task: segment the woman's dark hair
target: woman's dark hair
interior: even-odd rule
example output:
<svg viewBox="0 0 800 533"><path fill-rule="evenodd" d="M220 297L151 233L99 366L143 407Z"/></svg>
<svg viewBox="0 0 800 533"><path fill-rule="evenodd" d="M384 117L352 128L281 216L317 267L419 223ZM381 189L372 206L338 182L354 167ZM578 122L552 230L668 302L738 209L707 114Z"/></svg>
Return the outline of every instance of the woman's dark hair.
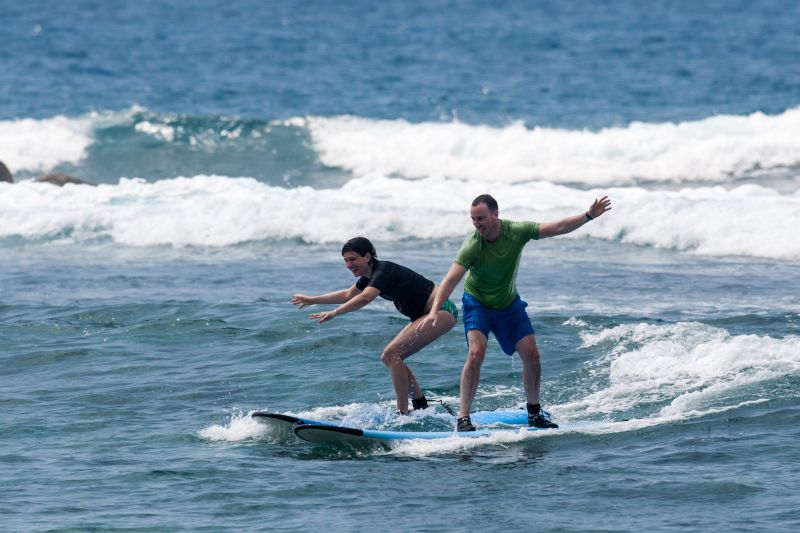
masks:
<svg viewBox="0 0 800 533"><path fill-rule="evenodd" d="M342 255L351 251L356 253L363 257L369 252L371 255L370 264L372 264L372 260L377 258L377 254L373 245L366 237L356 237L347 241L342 248Z"/></svg>
<svg viewBox="0 0 800 533"><path fill-rule="evenodd" d="M478 205L483 202L491 211L496 212L498 211L498 205L495 199L491 196L487 194L482 194L475 198L472 203L472 208Z"/></svg>

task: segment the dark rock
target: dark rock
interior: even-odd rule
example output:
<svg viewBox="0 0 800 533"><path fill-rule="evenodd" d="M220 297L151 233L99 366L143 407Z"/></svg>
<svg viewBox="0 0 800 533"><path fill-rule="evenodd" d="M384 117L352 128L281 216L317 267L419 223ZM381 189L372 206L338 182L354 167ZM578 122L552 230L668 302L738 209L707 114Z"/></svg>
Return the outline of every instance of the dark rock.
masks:
<svg viewBox="0 0 800 533"><path fill-rule="evenodd" d="M35 178L33 181L37 182L48 183L59 186L62 186L68 183L96 186L96 184L89 182L61 173L51 173ZM14 183L13 176L5 164L0 160L0 182Z"/></svg>
<svg viewBox="0 0 800 533"><path fill-rule="evenodd" d="M6 166L1 160L0 162L0 182L4 182L13 183L13 178L11 173Z"/></svg>
<svg viewBox="0 0 800 533"><path fill-rule="evenodd" d="M37 177L33 180L36 182L44 182L59 186L62 186L68 183L96 186L96 184L89 182L61 173L52 173Z"/></svg>

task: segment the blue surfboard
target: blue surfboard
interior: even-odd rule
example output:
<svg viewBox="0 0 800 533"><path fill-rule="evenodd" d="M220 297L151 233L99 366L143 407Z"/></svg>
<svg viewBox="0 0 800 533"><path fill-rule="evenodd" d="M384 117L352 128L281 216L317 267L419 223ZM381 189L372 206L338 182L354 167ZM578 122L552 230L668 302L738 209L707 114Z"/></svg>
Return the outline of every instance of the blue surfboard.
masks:
<svg viewBox="0 0 800 533"><path fill-rule="evenodd" d="M320 444L362 446L372 444L390 445L395 442L419 439L429 440L451 438L474 438L492 435L502 432L509 432L558 431L558 429L537 428L524 426L516 427L478 429L470 432L444 431L391 431L351 428L340 426L309 424L301 424L294 427L294 434L306 441Z"/></svg>
<svg viewBox="0 0 800 533"><path fill-rule="evenodd" d="M319 443L361 445L372 443L381 443L385 444L395 441L415 439L438 439L456 437L474 438L494 434L499 431L538 431L543 428L527 428L527 411L523 409L511 409L509 410L477 411L470 414L471 421L480 428L473 432L437 431L396 431L346 427L332 421L323 421L283 414L258 411L251 414L252 418L280 433L293 434L305 441Z"/></svg>
<svg viewBox="0 0 800 533"><path fill-rule="evenodd" d="M482 425L495 425L499 424L514 425L527 425L527 411L524 409L514 409L510 410L478 411L470 414L470 418L473 424Z"/></svg>
<svg viewBox="0 0 800 533"><path fill-rule="evenodd" d="M253 419L269 427L280 430L291 431L294 426L305 424L311 425L340 426L336 422L328 421L324 421L278 413L274 413L263 411L257 411L250 414ZM479 411L471 414L470 416L473 423L479 425L495 425L502 424L515 426L527 424L527 412L523 409L515 409L511 410Z"/></svg>

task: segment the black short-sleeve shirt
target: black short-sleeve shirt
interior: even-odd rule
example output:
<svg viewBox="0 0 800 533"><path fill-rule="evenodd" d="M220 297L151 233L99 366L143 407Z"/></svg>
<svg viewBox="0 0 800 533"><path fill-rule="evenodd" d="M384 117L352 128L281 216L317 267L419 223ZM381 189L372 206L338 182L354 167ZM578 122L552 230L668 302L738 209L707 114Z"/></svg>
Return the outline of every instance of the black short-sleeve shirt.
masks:
<svg viewBox="0 0 800 533"><path fill-rule="evenodd" d="M362 291L369 286L377 288L380 292L380 296L393 302L398 310L413 321L424 315L428 299L435 286L434 282L406 267L389 261L375 259L373 262L371 279L363 276L356 282L356 288Z"/></svg>

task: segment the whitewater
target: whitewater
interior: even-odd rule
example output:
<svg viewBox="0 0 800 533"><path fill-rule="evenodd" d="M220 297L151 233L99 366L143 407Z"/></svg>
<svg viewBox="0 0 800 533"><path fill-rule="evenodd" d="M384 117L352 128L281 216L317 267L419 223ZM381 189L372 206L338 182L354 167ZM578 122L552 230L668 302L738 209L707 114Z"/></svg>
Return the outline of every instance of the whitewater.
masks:
<svg viewBox="0 0 800 533"><path fill-rule="evenodd" d="M800 247L793 228L800 227L800 193L798 187L800 112L796 108L777 116L715 117L683 124L637 124L593 132L527 128L519 124L496 128L455 123L427 124L360 119L352 117L296 119L284 122L231 126L229 120L215 119L212 131L185 118L178 127L174 117L154 117L137 107L123 113L95 113L76 119L57 118L6 122L5 162L13 172L52 171L67 162L77 168L91 156L92 144L105 142L108 129L125 129L169 144L202 145L201 151L217 150L221 142L247 146L271 135L286 142L280 128L300 128L289 148L297 149L306 141L319 165L347 176L334 187L288 186L277 176L188 175L157 178L137 174L133 160L128 163L130 176L104 176L97 188L69 186L60 191L22 179L18 185L0 184L0 237L6 242L78 242L106 240L127 246L229 246L259 240L297 239L310 243L335 243L362 232L380 240L453 239L461 235L465 206L477 195L492 190L508 218L529 217L541 222L569 215L603 194L614 198L615 214L568 238L593 238L713 256L747 256L793 261L800 258ZM349 213L368 209L371 216L354 219ZM147 147L132 147L144 157Z"/></svg>

